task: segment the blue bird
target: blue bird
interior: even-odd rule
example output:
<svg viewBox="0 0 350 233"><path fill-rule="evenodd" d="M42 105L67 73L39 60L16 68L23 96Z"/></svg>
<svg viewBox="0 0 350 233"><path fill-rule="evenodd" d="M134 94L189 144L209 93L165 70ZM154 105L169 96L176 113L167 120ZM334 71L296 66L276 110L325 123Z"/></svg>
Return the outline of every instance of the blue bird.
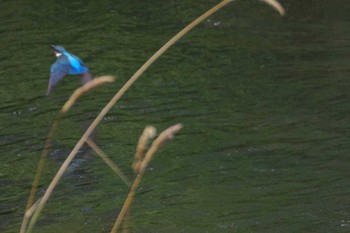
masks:
<svg viewBox="0 0 350 233"><path fill-rule="evenodd" d="M80 75L80 81L82 86L91 80L92 80L92 75L89 70L84 64L82 60L76 56L68 52L62 46L53 45L49 46L52 48L57 58L56 62L51 66L49 83L47 93L48 96L50 94L54 86L68 74L76 75Z"/></svg>

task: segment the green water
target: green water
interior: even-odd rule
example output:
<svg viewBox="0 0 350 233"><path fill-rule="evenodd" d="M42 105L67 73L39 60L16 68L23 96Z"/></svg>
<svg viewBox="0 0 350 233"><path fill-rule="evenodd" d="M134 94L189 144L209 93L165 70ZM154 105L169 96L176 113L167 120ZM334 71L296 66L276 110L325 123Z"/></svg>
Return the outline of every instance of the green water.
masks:
<svg viewBox="0 0 350 233"><path fill-rule="evenodd" d="M138 138L146 125L153 125L160 131L175 123L182 122L185 128L155 156L141 184L128 223L131 232L267 232L350 232L350 189L348 184L350 161L349 76L350 33L349 6L346 0L328 1L281 1L288 13L284 18L256 0L233 2L201 24L166 53L142 76L105 118L97 129L96 143L120 166L130 179L134 177L130 167ZM0 233L18 232L35 170L50 126L57 112L79 83L75 77L68 77L60 83L50 97L44 96L48 84L49 68L55 58L47 45L60 43L68 50L82 58L95 76L110 74L118 78L115 83L91 92L78 102L62 122L54 140L38 195L40 197L63 161L83 133L82 128L97 115L103 106L143 63L172 36L218 1L209 0L193 1L109 1L18 1L0 1L0 93L1 105L0 223ZM109 232L129 190L99 158L90 155L79 157L59 184L35 227L33 232L46 233Z"/></svg>

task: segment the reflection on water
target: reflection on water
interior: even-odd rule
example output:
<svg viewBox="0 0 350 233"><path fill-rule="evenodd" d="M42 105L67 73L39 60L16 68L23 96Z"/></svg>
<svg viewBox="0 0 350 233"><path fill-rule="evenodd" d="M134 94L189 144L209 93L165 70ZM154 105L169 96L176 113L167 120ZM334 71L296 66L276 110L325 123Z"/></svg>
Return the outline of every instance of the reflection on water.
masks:
<svg viewBox="0 0 350 233"><path fill-rule="evenodd" d="M256 1L243 1L232 4L207 20L172 48L143 75L105 118L97 130L96 143L132 178L131 163L137 140L146 125L152 124L160 130L180 121L186 127L155 158L142 183L128 225L133 232L348 232L350 227L348 175L350 146L348 142L350 102L348 92L350 88L348 62L350 31L346 1L338 1L330 6L328 1L285 1L287 16L282 18ZM50 65L55 59L47 45L57 42L81 57L96 75L109 74L118 76L116 83L93 91L78 102L62 122L54 140L54 145L40 189L42 193L61 164L59 156L66 156L82 134L81 125L93 119L104 105L146 59L173 35L202 12L213 5L213 1L131 1L118 3L107 0L87 3L82 1L52 3L45 1L0 3L0 50L1 145L2 161L0 168L0 232L18 232L33 176L49 127L59 109L79 83L74 77L67 77L49 98L45 96ZM35 228L36 232L108 232L129 189L94 155L87 159L80 157L73 163L74 168L61 182Z"/></svg>

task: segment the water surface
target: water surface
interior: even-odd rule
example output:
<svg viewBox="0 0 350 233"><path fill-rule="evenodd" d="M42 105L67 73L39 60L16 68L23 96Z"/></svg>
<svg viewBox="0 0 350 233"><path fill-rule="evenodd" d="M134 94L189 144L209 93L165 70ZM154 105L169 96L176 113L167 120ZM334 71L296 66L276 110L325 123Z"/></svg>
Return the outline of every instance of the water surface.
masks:
<svg viewBox="0 0 350 233"><path fill-rule="evenodd" d="M135 84L105 118L97 130L96 142L125 172L131 180L133 175L130 167L138 138L146 125L153 125L160 131L173 124L180 122L186 127L157 154L143 180L128 223L130 232L350 232L349 189L348 185L349 169L349 75L348 62L350 30L347 1L338 0L329 5L329 1L285 1L281 3L286 7L287 14L283 19L268 7L256 1L239 1L229 5L201 24L160 58ZM217 2L212 0L194 1L134 1L117 2L105 0L101 1L67 1L53 2L1 1L0 6L0 54L1 142L2 161L0 168L0 232L18 232L36 166L50 126L58 111L79 83L74 77L68 77L59 84L52 96L44 96L47 87L49 67L55 59L48 44L62 44L68 50L81 57L96 76L110 74L119 77L115 83L95 90L79 101L62 122L54 140L38 195L41 196L60 165L83 133L82 128L93 119L112 96L145 61L172 36ZM81 153L55 191L35 228L35 232L109 232L129 189L95 155Z"/></svg>

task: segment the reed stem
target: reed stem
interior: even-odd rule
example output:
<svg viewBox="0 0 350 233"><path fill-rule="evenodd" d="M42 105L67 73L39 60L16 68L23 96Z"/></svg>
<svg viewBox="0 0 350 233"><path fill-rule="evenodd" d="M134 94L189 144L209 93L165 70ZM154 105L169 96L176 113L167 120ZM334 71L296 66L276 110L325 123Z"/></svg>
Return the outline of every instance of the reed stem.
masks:
<svg viewBox="0 0 350 233"><path fill-rule="evenodd" d="M114 81L114 77L110 76L101 76L103 77L96 78L87 83L81 87L77 88L71 96L66 102L57 115L50 129L44 145L44 149L43 150L36 170L27 204L24 216L23 217L21 226L20 233L25 233L29 222L29 218L30 218L32 214L28 215L27 212L33 205L35 197L41 178L42 172L44 168L49 150L50 149L53 137L58 128L59 123L62 118L67 111L73 106L77 99L87 92L100 85ZM37 206L40 203L36 203Z"/></svg>
<svg viewBox="0 0 350 233"><path fill-rule="evenodd" d="M177 124L175 125L170 127L162 132L152 144L150 148L147 152L143 160L139 169L136 177L131 187L126 200L121 210L113 227L111 231L111 233L115 233L120 229L121 225L123 222L127 213L128 213L135 196L138 187L144 174L149 163L153 157L160 147L162 145L168 140L172 138L175 133L176 133L183 127L182 124Z"/></svg>
<svg viewBox="0 0 350 233"><path fill-rule="evenodd" d="M28 228L27 233L30 233L38 218L43 208L47 202L57 184L63 175L69 165L77 153L97 126L109 111L115 104L133 84L159 57L181 38L201 22L214 13L226 5L235 0L224 0L199 17L187 26L172 38L165 44L143 65L136 72L124 85L107 104L102 110L89 127L77 143L60 168L51 182L41 200L31 220Z"/></svg>
<svg viewBox="0 0 350 233"><path fill-rule="evenodd" d="M131 186L131 182L129 180L124 174L118 166L110 159L108 157L92 140L88 138L86 141L87 144L95 151L97 155L101 157L104 162L118 175L125 184L129 187Z"/></svg>
<svg viewBox="0 0 350 233"><path fill-rule="evenodd" d="M236 0L223 0L188 25L173 37L165 44L140 67L136 72L124 85L107 104L102 110L82 136L79 140L58 171L55 177L51 182L44 195L40 201L28 228L27 233L30 233L42 210L52 193L57 184L63 175L65 171L79 150L83 145L101 121L109 111L124 94L133 84L154 62L166 51L180 39L196 26L208 17L223 7ZM280 14L284 14L284 11L280 4L275 0L261 0L268 4L280 12ZM141 178L136 178L135 183L139 182L138 179L141 180Z"/></svg>

